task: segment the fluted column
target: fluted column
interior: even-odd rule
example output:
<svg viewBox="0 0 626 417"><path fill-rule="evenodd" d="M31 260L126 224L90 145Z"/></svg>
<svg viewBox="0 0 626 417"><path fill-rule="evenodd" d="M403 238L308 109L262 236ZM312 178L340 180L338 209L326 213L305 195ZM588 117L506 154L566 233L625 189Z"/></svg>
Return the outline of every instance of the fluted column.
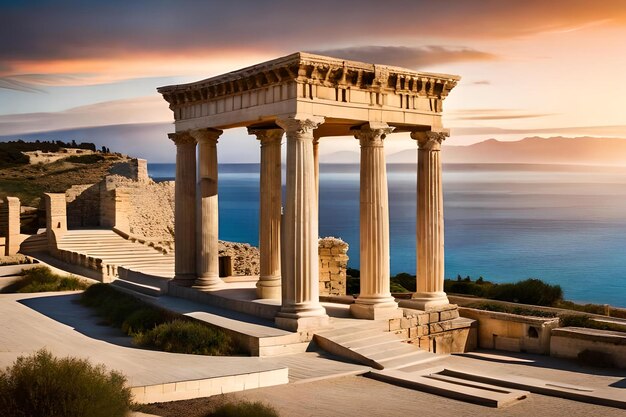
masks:
<svg viewBox="0 0 626 417"><path fill-rule="evenodd" d="M412 132L410 136L418 142L417 205L417 290L412 299L423 309L450 304L444 291L444 227L442 181L442 166L440 158L441 144L448 134L444 132L426 131L428 132Z"/></svg>
<svg viewBox="0 0 626 417"><path fill-rule="evenodd" d="M196 224L197 248L197 276L194 287L204 290L213 290L223 287L223 282L219 276L219 263L218 230L219 221L218 206L218 179L217 148L218 138L224 131L208 128L190 131L191 135L195 138L198 144L198 184L197 189L199 194L198 199L198 220Z"/></svg>
<svg viewBox="0 0 626 417"><path fill-rule="evenodd" d="M287 172L285 213L283 222L282 261L282 303L281 310L276 317L276 323L279 327L293 331L324 326L328 324L328 316L319 302L318 228L318 218L313 151L313 131L325 118L309 115L296 115L286 118L279 119L275 122L286 131L287 143Z"/></svg>
<svg viewBox="0 0 626 417"><path fill-rule="evenodd" d="M248 129L248 134L255 134L261 145L260 192L259 241L260 263L260 276L257 285L257 297L265 299L281 299L280 233L282 200L281 195L281 139L284 133L282 129Z"/></svg>
<svg viewBox="0 0 626 417"><path fill-rule="evenodd" d="M319 138L314 138L313 145L314 171L315 169L315 182L316 196L319 201ZM318 210L319 208L319 203L318 205Z"/></svg>
<svg viewBox="0 0 626 417"><path fill-rule="evenodd" d="M187 132L168 134L169 138L174 141L176 148L175 208L175 276L173 282L182 286L192 286L196 278L196 190L196 140Z"/></svg>
<svg viewBox="0 0 626 417"><path fill-rule="evenodd" d="M401 316L402 314L390 292L390 265L388 193L384 144L385 136L395 129L384 123L370 123L354 131L355 138L359 139L361 148L360 169L360 293L355 303L351 305L350 310L354 317L368 319L382 319Z"/></svg>

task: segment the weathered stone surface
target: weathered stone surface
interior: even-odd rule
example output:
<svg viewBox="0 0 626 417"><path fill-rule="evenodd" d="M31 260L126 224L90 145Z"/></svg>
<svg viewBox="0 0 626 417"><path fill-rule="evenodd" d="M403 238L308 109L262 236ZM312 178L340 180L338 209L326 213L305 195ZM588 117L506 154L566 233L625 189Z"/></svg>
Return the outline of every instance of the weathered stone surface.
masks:
<svg viewBox="0 0 626 417"><path fill-rule="evenodd" d="M332 237L325 237L318 240L320 296L337 296L346 294L346 274L348 259L347 252L349 247L347 243L340 239Z"/></svg>

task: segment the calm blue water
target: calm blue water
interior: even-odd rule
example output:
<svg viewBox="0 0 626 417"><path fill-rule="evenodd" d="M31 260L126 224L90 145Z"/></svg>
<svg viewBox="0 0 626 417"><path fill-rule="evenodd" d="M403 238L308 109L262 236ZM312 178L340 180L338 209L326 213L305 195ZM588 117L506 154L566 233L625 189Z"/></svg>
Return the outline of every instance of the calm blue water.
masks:
<svg viewBox="0 0 626 417"><path fill-rule="evenodd" d="M510 282L534 276L562 286L568 299L584 302L608 303L626 307L626 168L553 166L497 164L493 165L458 165L444 166L444 185L446 256L446 276L468 275L498 282ZM359 268L359 169L357 165L322 164L320 168L320 236L338 236L349 243L350 267ZM226 164L219 167L220 239L258 244L259 167L255 164ZM415 272L415 228L416 174L414 165L388 165L390 211L391 273ZM151 177L174 179L174 164L149 164Z"/></svg>

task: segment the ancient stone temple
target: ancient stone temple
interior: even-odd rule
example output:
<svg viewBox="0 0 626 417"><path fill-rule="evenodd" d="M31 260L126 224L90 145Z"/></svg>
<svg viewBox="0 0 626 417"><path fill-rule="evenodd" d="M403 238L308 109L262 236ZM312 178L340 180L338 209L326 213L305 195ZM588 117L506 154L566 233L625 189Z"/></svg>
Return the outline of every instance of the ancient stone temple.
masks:
<svg viewBox="0 0 626 417"><path fill-rule="evenodd" d="M260 278L256 287L259 298L281 298L281 308L276 317L277 326L292 330L323 326L329 319L319 301L318 266L318 143L326 137L356 137L361 146L360 191L360 225L361 293L350 309L353 317L373 319L396 317L401 314L389 288L390 269L388 196L384 143L395 133L409 131L418 148L417 246L417 290L413 305L423 309L449 303L443 290L444 270L444 239L440 152L442 142L448 135L441 122L442 102L459 80L458 76L419 72L388 66L349 61L304 53L287 56L219 76L188 84L162 87L158 90L169 104L175 119L175 132L169 135L176 145L175 264L175 283L211 291L224 286L218 274L218 187L217 152L218 140L224 129L245 127L259 142L261 156L260 181ZM286 136L286 201L281 201L281 141Z"/></svg>

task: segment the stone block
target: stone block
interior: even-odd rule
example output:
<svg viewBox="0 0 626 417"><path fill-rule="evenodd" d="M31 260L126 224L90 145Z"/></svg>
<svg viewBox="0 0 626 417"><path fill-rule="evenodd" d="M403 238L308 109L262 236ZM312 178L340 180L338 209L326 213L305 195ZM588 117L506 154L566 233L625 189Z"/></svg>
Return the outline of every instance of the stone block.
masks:
<svg viewBox="0 0 626 417"><path fill-rule="evenodd" d="M440 320L441 321L451 320L459 317L459 313L457 308L452 310L447 310L439 312Z"/></svg>
<svg viewBox="0 0 626 417"><path fill-rule="evenodd" d="M401 328L401 319L399 318L394 318L389 320L389 331L393 331L400 330Z"/></svg>
<svg viewBox="0 0 626 417"><path fill-rule="evenodd" d="M428 318L429 323L435 323L439 321L439 312L433 312L429 313L429 320Z"/></svg>
<svg viewBox="0 0 626 417"><path fill-rule="evenodd" d="M401 317L401 322L400 327L403 329L408 329L412 327L411 325L411 321L409 318L403 317L402 319Z"/></svg>
<svg viewBox="0 0 626 417"><path fill-rule="evenodd" d="M429 319L430 317L429 313L423 313L417 315L417 324L420 325L424 325L429 323Z"/></svg>
<svg viewBox="0 0 626 417"><path fill-rule="evenodd" d="M330 256L331 254L331 249L329 248L320 248L319 251L319 255L322 256Z"/></svg>

